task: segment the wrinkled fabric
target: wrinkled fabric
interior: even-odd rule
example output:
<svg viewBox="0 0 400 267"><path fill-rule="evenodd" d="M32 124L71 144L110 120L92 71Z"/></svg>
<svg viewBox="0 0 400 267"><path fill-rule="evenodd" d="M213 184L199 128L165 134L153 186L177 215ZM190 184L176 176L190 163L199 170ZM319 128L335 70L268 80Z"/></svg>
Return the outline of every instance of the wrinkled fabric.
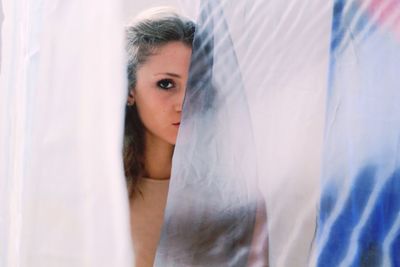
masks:
<svg viewBox="0 0 400 267"><path fill-rule="evenodd" d="M245 266L243 260L252 246L243 242L243 255L231 248L230 244L239 244L236 239L248 225L255 225L252 221L235 221L235 216L250 219L254 211L241 209L240 195L256 196L259 187L267 204L270 265L278 266L397 266L399 259L399 200L398 152L399 128L399 81L397 77L400 49L398 41L399 4L395 1L347 1L327 2L271 1L201 1L185 3L189 13L196 13L199 26L196 37L185 108L185 117L176 151L172 189L169 196L163 237L159 249L157 266L167 266L173 263L177 266L199 265L218 266L215 254L228 266ZM225 242L209 242L199 245L207 235L214 236L213 230L218 227L208 217L225 218L226 213L234 225L240 225L239 229L218 230ZM192 247L208 247L204 250L179 254L188 243ZM243 169L251 170L243 178ZM238 208L239 213L225 212ZM237 191L228 190L238 184Z"/></svg>
<svg viewBox="0 0 400 267"><path fill-rule="evenodd" d="M155 266L222 266L246 266L255 222L255 214L257 206L256 167L256 157L250 118L241 75L232 42L229 35L225 35L227 28L220 5L216 2L204 1L202 4L197 33L193 43L193 52L182 122L174 154L174 162L163 230ZM236 127L239 121L241 127Z"/></svg>
<svg viewBox="0 0 400 267"><path fill-rule="evenodd" d="M184 106L184 116L175 150L173 172L166 213L164 229L155 266L267 266L268 262L272 266L307 266L315 231L319 189L320 154L322 145L326 82L328 75L329 47L331 20L331 6L315 1L311 5L293 0L289 3L256 1L198 1L194 3L189 1L183 4L189 14L194 14L198 25L194 44L190 80ZM250 235L255 224L254 217L257 198L265 201L267 219L263 227L269 231L265 238L269 249L269 259L253 265L248 260L249 253L252 249L250 240L238 239ZM320 15L310 22L309 15L316 10ZM316 26L322 27L319 31L314 31ZM292 18L297 15L295 25Z"/></svg>

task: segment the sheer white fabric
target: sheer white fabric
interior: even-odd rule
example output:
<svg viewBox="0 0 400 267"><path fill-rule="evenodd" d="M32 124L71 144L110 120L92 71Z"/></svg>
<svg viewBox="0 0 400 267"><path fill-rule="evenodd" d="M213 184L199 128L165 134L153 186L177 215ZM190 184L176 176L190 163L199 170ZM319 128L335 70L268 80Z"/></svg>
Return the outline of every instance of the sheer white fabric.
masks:
<svg viewBox="0 0 400 267"><path fill-rule="evenodd" d="M3 35L0 104L0 260L0 266L131 266L132 251L129 232L128 202L122 168L121 153L124 101L126 90L122 6L119 1L55 1L3 0L3 9L5 16L2 31Z"/></svg>
<svg viewBox="0 0 400 267"><path fill-rule="evenodd" d="M168 266L173 262L178 262L177 266L199 265L204 266L221 266L215 255L220 255L228 266L266 266L266 262L245 263L246 255L252 249L250 243L244 243L240 251L232 248L244 228L252 226L252 202L259 194L266 201L269 248L269 261L272 266L307 266L315 231L319 189L320 157L323 133L326 84L328 69L332 5L318 1L195 1L185 1L185 6L189 14L195 14L199 27L197 36L200 48L195 45L189 86L184 111L185 115L175 153L173 174L168 202L164 238L160 245L157 266ZM236 227L219 229L221 241L204 245L207 249L194 252L200 255L189 255L178 242L194 245L185 239L204 241L207 235L215 236L213 228L220 226L211 220L212 215L220 221L226 220ZM248 220L234 219L244 215ZM184 240L177 240L181 235Z"/></svg>

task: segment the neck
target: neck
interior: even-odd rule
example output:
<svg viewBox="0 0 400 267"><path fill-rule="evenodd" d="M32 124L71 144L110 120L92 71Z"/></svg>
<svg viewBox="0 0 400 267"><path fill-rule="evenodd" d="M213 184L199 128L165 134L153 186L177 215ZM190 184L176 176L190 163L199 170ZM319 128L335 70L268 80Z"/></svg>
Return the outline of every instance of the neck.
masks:
<svg viewBox="0 0 400 267"><path fill-rule="evenodd" d="M146 131L145 136L145 146L144 157L145 171L144 175L149 178L162 180L169 179L171 174L172 162L172 158L174 146L164 141L150 133Z"/></svg>

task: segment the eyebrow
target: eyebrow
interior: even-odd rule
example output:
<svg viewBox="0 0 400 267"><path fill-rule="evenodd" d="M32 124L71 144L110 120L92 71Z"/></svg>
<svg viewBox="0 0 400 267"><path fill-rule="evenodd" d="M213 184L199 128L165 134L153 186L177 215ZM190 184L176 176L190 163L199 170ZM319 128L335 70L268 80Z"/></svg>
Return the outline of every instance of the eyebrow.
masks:
<svg viewBox="0 0 400 267"><path fill-rule="evenodd" d="M173 73L165 72L167 73L158 73L154 75L166 75L178 78L181 78L181 76L177 74Z"/></svg>

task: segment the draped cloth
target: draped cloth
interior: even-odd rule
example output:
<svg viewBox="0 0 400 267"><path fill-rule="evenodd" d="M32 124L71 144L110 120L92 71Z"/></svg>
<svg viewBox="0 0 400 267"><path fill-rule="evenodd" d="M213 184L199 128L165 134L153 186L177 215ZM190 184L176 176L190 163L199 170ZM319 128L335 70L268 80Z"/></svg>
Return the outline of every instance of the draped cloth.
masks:
<svg viewBox="0 0 400 267"><path fill-rule="evenodd" d="M270 0L182 0L180 6L197 24L182 120L173 159L173 166L162 232L154 266L394 266L400 266L400 90L400 3L396 0ZM118 1L98 1L2 0L4 18L1 32L0 107L0 266L134 266L129 229L129 206L123 173L121 152L126 84L123 40L124 4ZM267 245L266 257L257 261L250 260L257 246L254 240ZM144 2L130 2L133 14ZM268 219L260 220L257 215L262 210Z"/></svg>
<svg viewBox="0 0 400 267"><path fill-rule="evenodd" d="M182 124L174 154L174 162L163 231L155 266L224 266L246 266L254 229L257 201L256 178L257 180L256 156L248 104L237 60L222 12L221 6L215 1L202 1L197 33L194 39L192 61L184 106Z"/></svg>
<svg viewBox="0 0 400 267"><path fill-rule="evenodd" d="M400 65L400 1L344 1L334 0L332 31L330 51L330 73L328 87L327 108L325 129L324 160L321 184L322 192L319 210L318 228L315 263L319 266L400 266L400 89L400 78L398 74Z"/></svg>
<svg viewBox="0 0 400 267"><path fill-rule="evenodd" d="M240 236L249 234L255 223L251 220L255 213L253 209L258 198L265 200L267 217L266 227L268 231L269 261L271 266L306 266L310 256L315 232L319 189L320 151L322 146L326 82L328 75L329 50L332 6L315 1L308 3L290 0L290 5L281 1L187 1L184 6L189 14L194 14L198 27L195 38L190 76L183 112L184 116L175 150L173 170L164 227L155 266L221 266L221 258L226 266L246 266L249 253L252 249L250 241L237 242ZM308 20L312 12L320 12L314 20ZM267 266L265 261L252 266Z"/></svg>
<svg viewBox="0 0 400 267"><path fill-rule="evenodd" d="M106 1L59 1L3 0L4 20L2 26L2 37L0 111L0 266L132 266L132 249L129 232L129 207L123 175L121 150L123 127L123 112L125 104L125 66L121 3Z"/></svg>

